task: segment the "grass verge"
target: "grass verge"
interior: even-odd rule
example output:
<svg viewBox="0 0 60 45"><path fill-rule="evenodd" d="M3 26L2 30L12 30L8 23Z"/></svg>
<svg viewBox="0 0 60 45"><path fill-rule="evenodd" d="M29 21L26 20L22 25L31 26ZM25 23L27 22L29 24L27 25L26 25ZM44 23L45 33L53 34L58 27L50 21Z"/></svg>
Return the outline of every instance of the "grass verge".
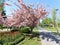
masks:
<svg viewBox="0 0 60 45"><path fill-rule="evenodd" d="M24 40L17 45L42 45L40 40L41 39L37 37L33 37L31 40L29 36L26 36ZM37 28L34 28L33 31L34 34L37 34L38 32Z"/></svg>
<svg viewBox="0 0 60 45"><path fill-rule="evenodd" d="M49 31L56 31L56 28L50 27L45 27L43 28Z"/></svg>
<svg viewBox="0 0 60 45"><path fill-rule="evenodd" d="M31 37L26 37L24 41L21 42L17 45L41 45L41 44L40 40L37 40L37 37L32 38L34 39L28 39Z"/></svg>

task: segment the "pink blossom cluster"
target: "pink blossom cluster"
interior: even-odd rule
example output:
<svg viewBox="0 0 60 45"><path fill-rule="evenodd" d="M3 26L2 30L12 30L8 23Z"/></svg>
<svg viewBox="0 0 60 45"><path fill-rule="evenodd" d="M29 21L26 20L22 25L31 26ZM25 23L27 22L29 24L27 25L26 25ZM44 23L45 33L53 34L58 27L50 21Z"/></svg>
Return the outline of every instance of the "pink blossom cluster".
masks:
<svg viewBox="0 0 60 45"><path fill-rule="evenodd" d="M15 12L11 15L14 15L10 18L6 18L5 23L6 26L10 27L14 26L17 27L26 26L33 27L33 28L39 24L40 18L44 17L47 13L47 12L43 7L38 5L35 9L31 6L29 6L25 5L23 1L21 0L17 0L19 4L14 3L12 3L20 9L12 10ZM6 4L9 6L11 4ZM0 20L0 22L1 22L1 21Z"/></svg>

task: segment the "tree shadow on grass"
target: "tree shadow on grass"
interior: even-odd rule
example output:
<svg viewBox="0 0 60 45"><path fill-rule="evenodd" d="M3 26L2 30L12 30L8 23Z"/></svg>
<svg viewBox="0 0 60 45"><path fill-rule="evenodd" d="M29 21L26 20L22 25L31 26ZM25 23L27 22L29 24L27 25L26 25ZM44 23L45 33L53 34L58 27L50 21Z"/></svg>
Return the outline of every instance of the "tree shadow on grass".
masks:
<svg viewBox="0 0 60 45"><path fill-rule="evenodd" d="M50 41L55 41L56 43L60 43L60 33L52 32L41 32L39 33L42 39L46 39L46 37L48 42L49 40L50 39L52 40Z"/></svg>
<svg viewBox="0 0 60 45"><path fill-rule="evenodd" d="M39 36L39 32L33 32L25 35L29 37L30 37L29 40L34 38L37 37L37 39L40 39ZM41 40L39 40L39 41L40 41Z"/></svg>

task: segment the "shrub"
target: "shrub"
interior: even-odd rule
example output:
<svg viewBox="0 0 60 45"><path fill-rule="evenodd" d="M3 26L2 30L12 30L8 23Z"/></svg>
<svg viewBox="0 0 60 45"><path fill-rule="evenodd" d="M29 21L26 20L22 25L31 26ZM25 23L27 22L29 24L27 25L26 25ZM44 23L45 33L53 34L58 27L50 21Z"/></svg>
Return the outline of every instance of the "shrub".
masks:
<svg viewBox="0 0 60 45"><path fill-rule="evenodd" d="M21 27L19 31L25 33L29 33L30 32L30 28L28 27Z"/></svg>
<svg viewBox="0 0 60 45"><path fill-rule="evenodd" d="M9 45L13 45L17 44L22 41L24 40L24 36L22 36L18 38L14 41L9 43Z"/></svg>
<svg viewBox="0 0 60 45"><path fill-rule="evenodd" d="M0 29L3 29L3 25L0 25Z"/></svg>
<svg viewBox="0 0 60 45"><path fill-rule="evenodd" d="M12 35L12 34L11 35L6 32L6 33L0 33L0 44L7 45L8 44L9 45L11 41L11 44L15 44L17 40L17 42L20 41L20 39L22 39L24 37L24 35L20 33L17 34L16 35ZM19 40L18 40L19 39ZM12 43L13 42L13 43Z"/></svg>
<svg viewBox="0 0 60 45"><path fill-rule="evenodd" d="M16 27L12 27L13 32L14 31L19 29Z"/></svg>
<svg viewBox="0 0 60 45"><path fill-rule="evenodd" d="M21 28L16 27L12 27L12 31L16 31L17 30L21 32L22 33L29 33L30 32L30 28L26 26L24 27L19 27Z"/></svg>
<svg viewBox="0 0 60 45"><path fill-rule="evenodd" d="M0 29L4 29L8 27L1 25L0 24Z"/></svg>
<svg viewBox="0 0 60 45"><path fill-rule="evenodd" d="M24 40L26 38L21 34L17 36L14 40L15 41L11 41L14 39L9 40L9 42L6 42L2 45L15 45Z"/></svg>

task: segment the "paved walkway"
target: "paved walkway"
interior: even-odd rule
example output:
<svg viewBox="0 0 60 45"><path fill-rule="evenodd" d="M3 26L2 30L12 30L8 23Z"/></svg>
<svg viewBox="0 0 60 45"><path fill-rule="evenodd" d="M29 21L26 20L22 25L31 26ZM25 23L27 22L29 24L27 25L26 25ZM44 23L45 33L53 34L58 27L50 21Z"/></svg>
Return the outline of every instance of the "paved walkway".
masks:
<svg viewBox="0 0 60 45"><path fill-rule="evenodd" d="M59 45L60 37L60 36L56 35L52 33L50 32L52 31L48 31L41 28L42 29L38 29L40 33L40 38L42 45ZM53 32L54 32L54 31L53 30Z"/></svg>

